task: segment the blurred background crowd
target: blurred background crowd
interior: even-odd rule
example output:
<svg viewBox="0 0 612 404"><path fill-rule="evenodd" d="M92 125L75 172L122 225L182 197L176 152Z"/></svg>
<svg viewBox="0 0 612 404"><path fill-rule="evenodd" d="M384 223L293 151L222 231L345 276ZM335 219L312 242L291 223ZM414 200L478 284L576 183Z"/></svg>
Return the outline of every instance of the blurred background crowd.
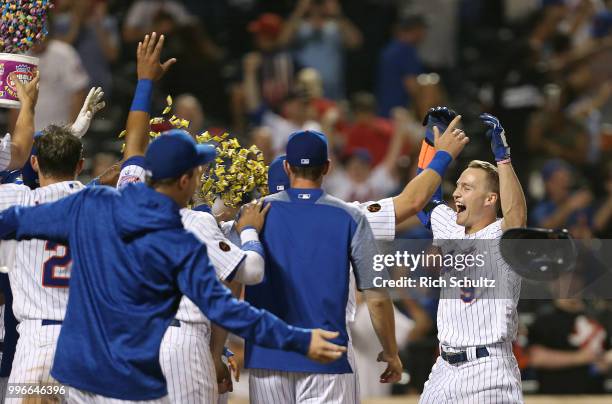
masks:
<svg viewBox="0 0 612 404"><path fill-rule="evenodd" d="M161 81L154 111L163 111L167 94L174 96L174 115L191 121L190 132L229 132L245 145L256 144L263 152L267 163L283 151L289 134L300 128L319 129L329 136L334 169L324 185L329 193L348 201L369 201L396 194L413 175L424 130L420 121L431 106L447 105L463 115L463 126L471 140L443 189L449 195L461 168L471 159L492 160L478 116L483 110L500 117L512 149L513 163L528 197L530 226L568 229L576 237L587 241L612 237L612 0L314 0L57 0L50 21L50 37L32 51L40 59L41 81L36 117L37 131L52 123L68 123L75 117L90 86L101 86L106 93L107 107L95 120L85 140L88 177L96 177L119 159L121 143L117 136L123 129L135 84L135 47L148 31L166 34L165 54L179 61ZM581 295L575 280L563 290L573 290L572 299L521 302L521 336L515 347L528 393L612 393L611 372L612 303ZM398 340L402 341L406 378L393 388L378 384L377 370L367 366L359 369L363 396L420 391L436 356L435 297L408 297L397 299ZM365 311L358 313L352 330L358 355L370 359L376 354L368 344L374 338ZM432 236L416 219L399 225L398 238L426 239ZM597 282L597 264L592 257L583 261L582 284ZM11 130L16 115L2 111L0 124Z"/></svg>

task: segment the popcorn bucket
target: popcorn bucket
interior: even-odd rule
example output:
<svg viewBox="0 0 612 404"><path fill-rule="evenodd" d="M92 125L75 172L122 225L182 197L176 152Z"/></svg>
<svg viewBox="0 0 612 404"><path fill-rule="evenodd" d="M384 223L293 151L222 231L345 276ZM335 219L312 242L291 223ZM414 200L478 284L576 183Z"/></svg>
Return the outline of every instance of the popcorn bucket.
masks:
<svg viewBox="0 0 612 404"><path fill-rule="evenodd" d="M12 72L16 72L18 79L24 82L32 81L39 62L38 58L29 56L5 53L0 53L0 107L11 108L20 108L20 103L17 97L16 87L14 82L8 77Z"/></svg>

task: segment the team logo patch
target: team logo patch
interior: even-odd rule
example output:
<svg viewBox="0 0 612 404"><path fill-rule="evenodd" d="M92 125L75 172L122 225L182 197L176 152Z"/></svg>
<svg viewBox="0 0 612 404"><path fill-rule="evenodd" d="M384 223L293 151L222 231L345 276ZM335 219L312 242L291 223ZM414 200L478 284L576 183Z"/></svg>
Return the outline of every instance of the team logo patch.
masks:
<svg viewBox="0 0 612 404"><path fill-rule="evenodd" d="M310 163L310 159L301 159L301 164L308 164Z"/></svg>
<svg viewBox="0 0 612 404"><path fill-rule="evenodd" d="M219 243L219 247L223 252L227 252L230 251L231 247L226 243L224 241L220 241Z"/></svg>
<svg viewBox="0 0 612 404"><path fill-rule="evenodd" d="M129 183L135 183L140 182L140 177L138 176L131 175L127 175L123 177L121 181L121 185Z"/></svg>
<svg viewBox="0 0 612 404"><path fill-rule="evenodd" d="M381 205L377 203L375 203L368 206L367 209L369 212L374 213L379 212L381 209Z"/></svg>

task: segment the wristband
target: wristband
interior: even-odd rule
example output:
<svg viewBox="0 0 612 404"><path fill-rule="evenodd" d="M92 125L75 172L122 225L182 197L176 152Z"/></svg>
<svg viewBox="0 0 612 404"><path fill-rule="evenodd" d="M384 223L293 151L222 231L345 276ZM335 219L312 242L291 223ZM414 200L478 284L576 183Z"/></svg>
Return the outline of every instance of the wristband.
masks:
<svg viewBox="0 0 612 404"><path fill-rule="evenodd" d="M140 111L150 113L153 84L152 80L148 79L143 79L138 81L130 111Z"/></svg>
<svg viewBox="0 0 612 404"><path fill-rule="evenodd" d="M240 232L241 233L248 229L256 230L255 231L257 234L257 231L255 227L253 226L246 226L242 228Z"/></svg>
<svg viewBox="0 0 612 404"><path fill-rule="evenodd" d="M224 347L222 355L226 357L227 358L229 358L235 355L229 348L225 347Z"/></svg>
<svg viewBox="0 0 612 404"><path fill-rule="evenodd" d="M452 156L448 152L444 151L437 151L427 168L433 170L439 174L443 178L445 172L449 164L453 161Z"/></svg>
<svg viewBox="0 0 612 404"><path fill-rule="evenodd" d="M497 161L497 163L498 165L503 164L510 164L511 162L511 158L509 158L499 161Z"/></svg>

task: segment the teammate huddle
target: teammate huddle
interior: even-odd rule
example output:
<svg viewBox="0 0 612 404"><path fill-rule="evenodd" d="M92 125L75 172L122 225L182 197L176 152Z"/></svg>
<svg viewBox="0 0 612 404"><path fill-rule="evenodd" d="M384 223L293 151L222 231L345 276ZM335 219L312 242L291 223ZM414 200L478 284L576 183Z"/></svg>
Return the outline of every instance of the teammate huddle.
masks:
<svg viewBox="0 0 612 404"><path fill-rule="evenodd" d="M380 382L397 383L403 371L396 343L392 301L386 293L373 286L372 257L379 251L375 240L395 238L395 225L416 214L433 229L435 239L499 238L503 229L525 225L525 199L512 167L503 129L492 115L483 115L498 166L476 161L460 176L454 196L456 211L442 205L440 185L446 169L469 141L457 126L461 118L446 108L431 109L425 119L426 135L419 160L419 173L398 196L374 202L347 204L320 189L329 167L326 136L314 131L296 132L289 138L285 156L270 166L269 185L272 195L243 207L237 221L219 225L206 206L189 208L203 175L217 155L213 146L199 145L185 131L171 130L148 144L152 86L176 60L159 63L164 38L153 33L137 46L138 83L127 123L126 147L119 177L110 182L115 187L86 186L75 180L82 167L82 146L73 129L51 126L36 138L31 164L39 179L39 189L13 184L0 185L0 264L8 268L20 336L9 383L61 383L70 387L65 399L73 403L140 401L145 402L216 403L232 382L222 358L227 330L246 339L245 363L250 370L250 400L254 403L355 403L360 401L348 323L354 315L354 286L363 292L382 351L376 360L388 363ZM450 296L440 302L438 320L441 352L420 401L425 402L521 402L520 378L510 344L516 333L516 305L521 281L513 278L505 283L517 299L476 300L467 304ZM25 164L23 149L31 150L37 80L18 87L22 109L13 140L8 134L0 144L0 169L18 169ZM84 109L88 124L99 105L99 93L91 92ZM490 264L510 278L511 270L492 256ZM245 284L245 303L235 299L224 283L238 296ZM504 219L497 219L497 204L501 203Z"/></svg>

